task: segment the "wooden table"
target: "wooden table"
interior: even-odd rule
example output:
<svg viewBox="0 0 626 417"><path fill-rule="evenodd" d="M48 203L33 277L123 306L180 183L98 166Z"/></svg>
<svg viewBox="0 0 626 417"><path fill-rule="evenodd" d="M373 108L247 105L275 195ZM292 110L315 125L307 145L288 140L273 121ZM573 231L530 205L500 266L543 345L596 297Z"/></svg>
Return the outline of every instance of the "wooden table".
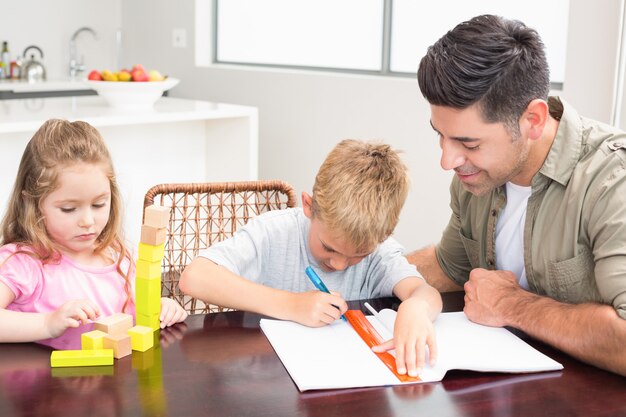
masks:
<svg viewBox="0 0 626 417"><path fill-rule="evenodd" d="M626 415L626 379L584 364L538 342L528 341L535 347L564 365L564 371L521 375L456 371L448 373L442 382L404 386L300 393L258 327L260 316L248 313L232 312L219 314L190 316L185 323L160 333L160 346L116 361L114 366L85 368L49 368L50 349L34 344L0 344L0 417L23 416L268 416L360 416L609 416ZM444 294L444 311L459 311L462 307L462 293ZM397 307L397 300L389 298L369 301L374 308ZM364 308L360 302L351 302L351 308Z"/></svg>

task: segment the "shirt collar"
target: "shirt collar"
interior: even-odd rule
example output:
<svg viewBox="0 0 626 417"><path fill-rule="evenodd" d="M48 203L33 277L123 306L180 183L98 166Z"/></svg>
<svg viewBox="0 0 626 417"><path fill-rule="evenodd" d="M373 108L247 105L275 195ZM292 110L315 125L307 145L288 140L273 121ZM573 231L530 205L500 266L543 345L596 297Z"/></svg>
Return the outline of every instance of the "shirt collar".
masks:
<svg viewBox="0 0 626 417"><path fill-rule="evenodd" d="M568 184L574 169L582 153L583 131L582 121L576 110L567 103L558 97L549 97L548 102L551 117L559 120L559 124L555 138L545 161L539 172L544 176L549 178L564 186Z"/></svg>

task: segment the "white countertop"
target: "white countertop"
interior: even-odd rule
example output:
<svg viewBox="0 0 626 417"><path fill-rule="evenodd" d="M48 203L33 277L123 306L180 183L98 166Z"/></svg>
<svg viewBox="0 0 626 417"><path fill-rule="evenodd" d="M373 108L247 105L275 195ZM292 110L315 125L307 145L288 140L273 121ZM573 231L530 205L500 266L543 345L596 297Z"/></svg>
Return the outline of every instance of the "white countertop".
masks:
<svg viewBox="0 0 626 417"><path fill-rule="evenodd" d="M39 128L44 121L53 118L63 118L71 121L78 120L86 121L96 127L105 126L129 125L159 123L194 120L201 120L249 116L256 115L257 109L253 107L167 97L160 97L152 109L132 111L112 108L99 96L80 96L72 97L38 98L6 100L0 100L0 133L27 132L33 132Z"/></svg>
<svg viewBox="0 0 626 417"><path fill-rule="evenodd" d="M72 80L68 78L66 79L62 79L31 83L24 80L0 80L0 91L12 91L16 93L33 92L60 91L89 90L90 88L81 80Z"/></svg>

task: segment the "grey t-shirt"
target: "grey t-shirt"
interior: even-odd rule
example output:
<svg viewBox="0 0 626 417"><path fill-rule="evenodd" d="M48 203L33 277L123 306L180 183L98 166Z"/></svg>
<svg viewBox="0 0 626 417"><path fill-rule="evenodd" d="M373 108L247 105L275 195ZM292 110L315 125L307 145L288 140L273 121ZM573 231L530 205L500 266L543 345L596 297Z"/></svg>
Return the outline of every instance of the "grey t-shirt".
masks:
<svg viewBox="0 0 626 417"><path fill-rule="evenodd" d="M330 290L338 292L345 300L355 300L391 296L395 285L406 277L421 277L414 266L407 261L403 254L404 249L395 239L389 238L378 246L376 250L357 264L347 268L343 271L323 272L310 253L308 245L308 237L310 222L300 207L267 212L252 219L229 239L218 243L203 251L199 255L212 261L247 279L274 288L298 293L316 289L306 276L305 269L309 265L313 267Z"/></svg>

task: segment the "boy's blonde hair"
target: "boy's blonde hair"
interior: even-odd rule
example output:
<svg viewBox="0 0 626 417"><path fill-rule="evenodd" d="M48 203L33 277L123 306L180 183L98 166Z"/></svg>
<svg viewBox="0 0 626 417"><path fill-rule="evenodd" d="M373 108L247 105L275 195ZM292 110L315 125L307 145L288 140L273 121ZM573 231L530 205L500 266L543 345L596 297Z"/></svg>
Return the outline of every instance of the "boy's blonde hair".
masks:
<svg viewBox="0 0 626 417"><path fill-rule="evenodd" d="M130 299L130 285L128 271L122 271L120 265L125 258L131 259L129 252L123 243L122 226L122 204L110 154L99 131L87 123L79 121L73 122L57 119L50 119L41 126L28 143L21 159L16 180L1 227L0 245L15 243L19 247L30 246L34 252L21 251L37 258L45 263L55 260L59 255L59 250L47 233L41 207L42 201L58 187L57 179L61 170L77 163L87 163L101 165L109 180L111 195L110 212L108 222L98 238L95 253L101 253L111 247L118 253L117 270L126 282L127 304Z"/></svg>
<svg viewBox="0 0 626 417"><path fill-rule="evenodd" d="M396 151L386 144L347 139L337 144L324 161L318 172L313 189L312 204L313 217L324 223L328 229L339 234L350 242L358 252L369 252L391 235L396 226L409 189L409 181L408 170Z"/></svg>

